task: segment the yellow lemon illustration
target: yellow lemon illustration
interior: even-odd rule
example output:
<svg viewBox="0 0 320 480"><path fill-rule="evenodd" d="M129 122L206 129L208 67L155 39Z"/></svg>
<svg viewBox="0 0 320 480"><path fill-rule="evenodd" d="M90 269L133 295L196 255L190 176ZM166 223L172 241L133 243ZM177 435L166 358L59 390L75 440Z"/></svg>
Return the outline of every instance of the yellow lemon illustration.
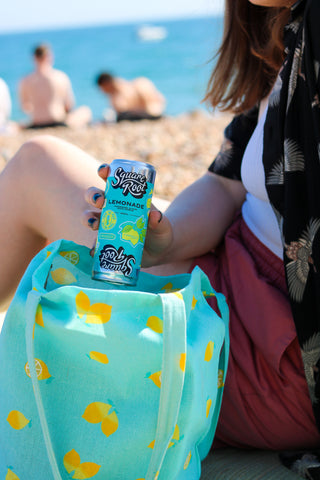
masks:
<svg viewBox="0 0 320 480"><path fill-rule="evenodd" d="M149 448L153 449L155 444L155 440L154 440L148 445L148 449Z"/></svg>
<svg viewBox="0 0 320 480"><path fill-rule="evenodd" d="M97 474L101 467L101 466L96 464L92 462L84 462L80 464L80 465L75 471L72 477L74 479L82 480L86 479L91 478Z"/></svg>
<svg viewBox="0 0 320 480"><path fill-rule="evenodd" d="M42 308L42 307L39 303L36 312L35 319L35 323L43 327L44 327L43 315Z"/></svg>
<svg viewBox="0 0 320 480"><path fill-rule="evenodd" d="M67 472L70 473L76 469L80 464L81 462L80 456L73 448L72 450L65 454L63 461L64 466Z"/></svg>
<svg viewBox="0 0 320 480"><path fill-rule="evenodd" d="M192 457L191 450L188 454L183 467L185 471L187 469L190 463L191 457Z"/></svg>
<svg viewBox="0 0 320 480"><path fill-rule="evenodd" d="M48 369L47 365L40 359L35 358L35 365L37 377L38 380L42 380L50 378L51 376ZM27 375L31 378L29 366L29 365L28 361L25 365L25 371Z"/></svg>
<svg viewBox="0 0 320 480"><path fill-rule="evenodd" d="M205 353L204 360L208 362L212 359L214 347L214 343L213 341L209 341L207 345Z"/></svg>
<svg viewBox="0 0 320 480"><path fill-rule="evenodd" d="M79 259L80 259L78 252L72 250L70 251L61 251L60 254L62 256L70 262L71 264L76 265L79 263Z"/></svg>
<svg viewBox="0 0 320 480"><path fill-rule="evenodd" d="M197 298L196 300L195 296L193 296L191 308L193 310L195 307L197 303Z"/></svg>
<svg viewBox="0 0 320 480"><path fill-rule="evenodd" d="M102 324L106 323L110 320L111 316L112 306L102 303L95 303L91 305L87 314L86 323L95 324Z"/></svg>
<svg viewBox="0 0 320 480"><path fill-rule="evenodd" d="M132 229L130 231L126 232L122 232L122 238L127 241L131 242L131 244L135 246L138 243L139 239L139 234L136 230Z"/></svg>
<svg viewBox="0 0 320 480"><path fill-rule="evenodd" d="M108 230L112 229L115 225L117 221L117 217L114 211L110 210L106 210L103 214L101 219L101 223L102 227L104 230Z"/></svg>
<svg viewBox="0 0 320 480"><path fill-rule="evenodd" d="M206 297L212 297L216 296L214 293L210 292L202 291L202 294Z"/></svg>
<svg viewBox="0 0 320 480"><path fill-rule="evenodd" d="M183 296L181 292L177 291L172 293L177 296L179 299L183 300Z"/></svg>
<svg viewBox="0 0 320 480"><path fill-rule="evenodd" d="M161 288L162 291L163 289L166 293L171 291L173 288L173 284L170 282L166 284Z"/></svg>
<svg viewBox="0 0 320 480"><path fill-rule="evenodd" d="M100 423L107 416L110 409L112 408L111 405L101 402L93 402L87 406L83 415L82 416L84 419L90 423Z"/></svg>
<svg viewBox="0 0 320 480"><path fill-rule="evenodd" d="M107 436L112 435L118 428L118 419L115 411L109 412L113 405L106 404L102 402L93 402L87 406L83 415L81 416L90 423L101 423L101 428L103 433Z"/></svg>
<svg viewBox="0 0 320 480"><path fill-rule="evenodd" d="M114 433L118 428L119 422L115 411L113 411L113 412L106 416L103 420L101 424L101 428L103 433L108 437Z"/></svg>
<svg viewBox="0 0 320 480"><path fill-rule="evenodd" d="M104 303L96 303L90 304L90 300L88 296L81 290L76 296L75 300L76 304L76 309L79 316L81 318L86 314L86 323L93 324L103 324L108 322L111 318L112 306L108 305Z"/></svg>
<svg viewBox="0 0 320 480"><path fill-rule="evenodd" d="M218 371L218 388L220 388L224 386L223 378L224 376L224 371L220 369Z"/></svg>
<svg viewBox="0 0 320 480"><path fill-rule="evenodd" d="M80 318L84 317L82 316L87 313L90 307L90 300L88 296L82 291L80 291L76 296L75 300L76 302L76 309L79 316Z"/></svg>
<svg viewBox="0 0 320 480"><path fill-rule="evenodd" d="M85 462L81 463L80 455L73 449L67 453L64 457L63 461L65 469L69 473L74 472L72 478L80 480L91 478L98 473L101 466L95 463L91 462Z"/></svg>
<svg viewBox="0 0 320 480"><path fill-rule="evenodd" d="M91 359L92 359L101 363L106 364L110 361L109 360L106 354L100 352L92 351L91 351L89 355Z"/></svg>
<svg viewBox="0 0 320 480"><path fill-rule="evenodd" d="M151 329L157 333L163 333L163 322L159 317L155 316L150 316L147 321L147 323L146 325Z"/></svg>
<svg viewBox="0 0 320 480"><path fill-rule="evenodd" d="M18 476L17 476L9 467L6 475L5 480L20 480Z"/></svg>
<svg viewBox="0 0 320 480"><path fill-rule="evenodd" d="M68 285L74 283L77 281L73 274L68 270L64 268L60 267L52 271L51 274L52 278L54 282L60 285Z"/></svg>
<svg viewBox="0 0 320 480"><path fill-rule="evenodd" d="M24 414L17 410L12 410L8 415L7 420L11 427L17 430L21 430L22 429L27 425L28 425L30 421L24 416Z"/></svg>
<svg viewBox="0 0 320 480"><path fill-rule="evenodd" d="M180 356L180 360L179 364L180 368L183 372L185 371L186 363L186 353L182 353Z"/></svg>
<svg viewBox="0 0 320 480"><path fill-rule="evenodd" d="M206 417L208 418L212 404L212 400L210 399L208 399L206 405Z"/></svg>
<svg viewBox="0 0 320 480"><path fill-rule="evenodd" d="M149 376L147 377L152 380L157 387L161 388L161 371L159 371L154 373Z"/></svg>
<svg viewBox="0 0 320 480"><path fill-rule="evenodd" d="M174 441L178 442L180 438L180 434L178 425L176 425L174 431L172 438L172 440L176 440ZM171 441L168 446L168 448L172 447L173 446L175 442L173 442Z"/></svg>

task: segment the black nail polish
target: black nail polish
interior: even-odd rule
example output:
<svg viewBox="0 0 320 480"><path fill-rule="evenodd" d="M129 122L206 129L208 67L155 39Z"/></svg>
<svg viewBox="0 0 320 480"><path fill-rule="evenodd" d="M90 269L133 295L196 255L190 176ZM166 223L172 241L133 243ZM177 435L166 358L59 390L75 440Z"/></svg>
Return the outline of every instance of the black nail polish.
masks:
<svg viewBox="0 0 320 480"><path fill-rule="evenodd" d="M91 228L96 221L96 218L92 217L88 219L88 223Z"/></svg>
<svg viewBox="0 0 320 480"><path fill-rule="evenodd" d="M101 164L98 169L98 171L99 171L104 168L108 167L108 164L104 163L105 164Z"/></svg>
<svg viewBox="0 0 320 480"><path fill-rule="evenodd" d="M101 196L101 194L99 193L95 193L97 194L94 194L92 198L93 198L94 203L98 202L97 201Z"/></svg>

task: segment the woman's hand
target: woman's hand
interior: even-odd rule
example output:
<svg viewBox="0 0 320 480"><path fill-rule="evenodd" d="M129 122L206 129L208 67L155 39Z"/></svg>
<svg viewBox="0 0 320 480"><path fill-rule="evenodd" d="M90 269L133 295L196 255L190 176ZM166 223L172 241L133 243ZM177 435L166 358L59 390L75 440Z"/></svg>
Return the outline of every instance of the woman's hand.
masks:
<svg viewBox="0 0 320 480"><path fill-rule="evenodd" d="M172 227L169 219L152 205L149 215L148 225L142 261L142 267L146 268L163 263L162 258L167 257L168 252L173 241L173 236ZM98 230L100 221L101 211L105 200L103 191L94 187L92 187L87 190L85 197L88 204L95 208L95 210L88 210L84 213L82 221L87 226L93 230ZM98 172L99 176L105 181L106 181L111 169L107 164L104 164L99 167Z"/></svg>

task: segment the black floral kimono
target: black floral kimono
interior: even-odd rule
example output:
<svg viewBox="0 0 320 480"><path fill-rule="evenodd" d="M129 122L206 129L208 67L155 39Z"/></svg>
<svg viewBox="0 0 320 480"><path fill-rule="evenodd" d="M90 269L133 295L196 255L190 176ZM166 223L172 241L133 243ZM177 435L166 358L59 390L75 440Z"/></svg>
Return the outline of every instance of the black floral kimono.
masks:
<svg viewBox="0 0 320 480"><path fill-rule="evenodd" d="M317 424L320 431L320 100L320 0L299 0L292 8L290 21L286 27L285 42L287 55L269 99L267 115L264 128L264 146L263 161L268 195L278 221L283 240L284 256L284 265L290 302L300 346L308 385ZM247 114L237 116L225 130L225 140L221 150L209 170L230 178L240 179L240 170L243 153L257 122L257 108Z"/></svg>

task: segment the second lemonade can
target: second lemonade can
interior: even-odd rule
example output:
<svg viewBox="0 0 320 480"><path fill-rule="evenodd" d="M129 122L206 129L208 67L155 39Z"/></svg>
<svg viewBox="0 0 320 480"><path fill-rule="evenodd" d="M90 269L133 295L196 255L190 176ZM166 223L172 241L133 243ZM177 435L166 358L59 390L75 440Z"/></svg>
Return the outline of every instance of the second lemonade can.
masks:
<svg viewBox="0 0 320 480"><path fill-rule="evenodd" d="M114 159L110 166L111 170L107 180L105 192L105 200L101 215L94 256L93 271L93 278L119 284L136 285L140 269L153 191L156 172L153 166L146 163L123 159Z"/></svg>

